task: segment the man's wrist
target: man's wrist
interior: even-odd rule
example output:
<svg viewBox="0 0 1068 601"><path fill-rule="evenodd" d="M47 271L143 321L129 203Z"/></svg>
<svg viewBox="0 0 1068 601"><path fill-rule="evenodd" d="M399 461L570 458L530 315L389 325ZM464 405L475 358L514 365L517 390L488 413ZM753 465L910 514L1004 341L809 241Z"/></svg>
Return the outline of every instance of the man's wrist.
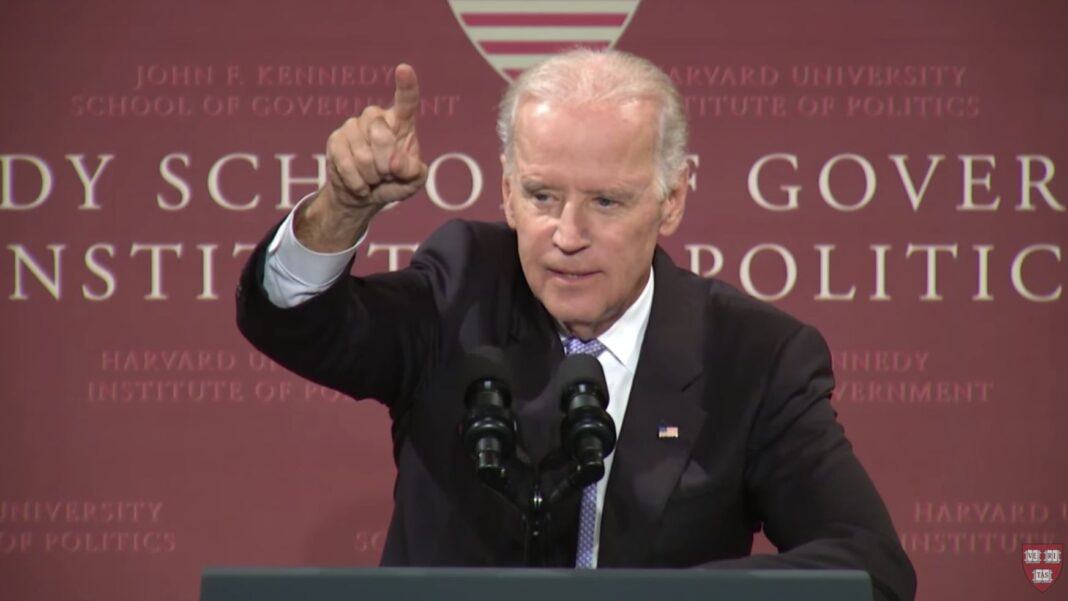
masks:
<svg viewBox="0 0 1068 601"><path fill-rule="evenodd" d="M332 190L328 184L318 192L315 197L299 206L294 216L293 227L294 234L299 242L309 250L319 253L331 253L342 252L352 247L364 235L371 220L381 209L382 205L372 204L360 207L342 206L335 198Z"/></svg>
<svg viewBox="0 0 1068 601"><path fill-rule="evenodd" d="M301 200L280 226L267 248L263 285L269 299L276 306L284 308L296 306L325 290L345 274L357 248L366 235L367 228L363 228L365 233L352 245L335 253L318 252L303 245L295 235L294 218L313 201L314 192Z"/></svg>

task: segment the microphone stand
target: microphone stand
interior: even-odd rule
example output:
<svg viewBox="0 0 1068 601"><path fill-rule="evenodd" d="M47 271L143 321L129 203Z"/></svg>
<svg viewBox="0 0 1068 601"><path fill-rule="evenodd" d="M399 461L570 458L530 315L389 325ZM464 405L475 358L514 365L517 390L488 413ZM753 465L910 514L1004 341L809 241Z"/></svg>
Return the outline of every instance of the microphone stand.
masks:
<svg viewBox="0 0 1068 601"><path fill-rule="evenodd" d="M604 456L612 451L616 440L615 424L604 409L607 404L603 371L595 359L587 355L577 355L570 359L570 377L577 380L563 388L561 400L566 416L562 426L563 447L552 451L534 465L522 451L514 456L517 422L509 409L510 397L507 388L499 389L497 380L507 380L506 375L495 379L483 376L468 386L465 400L469 410L461 425L461 436L469 452L474 454L478 478L522 512L524 523L524 563L531 568L549 565L549 547L551 524L550 509L583 488L599 481L605 475ZM545 472L567 468L567 476L545 495L541 478ZM503 369L492 364L502 362L492 353L485 351L475 357L476 367L488 369L477 362L489 363L491 375ZM529 496L523 493L521 483L530 476Z"/></svg>
<svg viewBox="0 0 1068 601"><path fill-rule="evenodd" d="M537 466L532 466L523 458L516 457L491 478L481 478L483 484L496 492L522 512L524 524L524 564L529 567L543 567L549 565L548 556L548 542L550 538L550 505L543 494L541 479L543 470L557 460L549 456ZM530 475L529 491L525 490L521 483ZM554 498L559 498L558 489L554 494Z"/></svg>
<svg viewBox="0 0 1068 601"><path fill-rule="evenodd" d="M547 541L549 537L549 518L548 507L541 492L540 477L540 470L535 470L529 499L524 517L525 529L524 562L528 567L544 567L547 563Z"/></svg>
<svg viewBox="0 0 1068 601"><path fill-rule="evenodd" d="M536 465L531 465L525 456L514 457L500 468L500 472L486 471L480 472L480 478L484 484L499 494L522 512L524 523L524 564L529 567L542 567L550 565L549 556L549 542L551 538L551 510L559 504L587 486L600 480L604 474L603 459L598 458L581 461L568 458L559 448L546 456ZM542 481L544 473L567 467L567 476L549 491L544 490ZM529 491L522 485L526 477L530 477Z"/></svg>
<svg viewBox="0 0 1068 601"><path fill-rule="evenodd" d="M527 567L542 567L548 565L548 542L551 537L551 514L550 510L589 484L598 481L603 474L603 463L600 470L589 469L589 465L566 460L558 450L545 457L533 470L534 477L528 501L525 506L524 518L526 529L524 560ZM557 469L569 466L569 474L548 495L543 494L541 476L544 472Z"/></svg>

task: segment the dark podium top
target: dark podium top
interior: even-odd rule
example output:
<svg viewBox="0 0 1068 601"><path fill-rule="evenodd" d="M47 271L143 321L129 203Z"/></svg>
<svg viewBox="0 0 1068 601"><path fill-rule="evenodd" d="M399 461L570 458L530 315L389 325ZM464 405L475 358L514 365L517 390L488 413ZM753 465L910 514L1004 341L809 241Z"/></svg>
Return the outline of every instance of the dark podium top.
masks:
<svg viewBox="0 0 1068 601"><path fill-rule="evenodd" d="M566 599L626 601L631 600L689 601L871 601L872 593L869 575L862 571L828 570L649 570L613 569L597 570L470 568L454 569L402 568L327 569L313 568L205 568L202 580L200 601L409 601L439 600L474 601L562 601Z"/></svg>

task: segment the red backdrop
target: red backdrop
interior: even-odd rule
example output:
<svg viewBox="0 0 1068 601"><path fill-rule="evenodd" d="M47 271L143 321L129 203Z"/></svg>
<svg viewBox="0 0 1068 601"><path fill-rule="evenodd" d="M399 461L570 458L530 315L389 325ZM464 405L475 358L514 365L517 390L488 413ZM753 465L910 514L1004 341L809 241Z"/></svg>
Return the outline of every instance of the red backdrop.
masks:
<svg viewBox="0 0 1068 601"><path fill-rule="evenodd" d="M374 565L389 517L392 468L385 411L373 403L356 403L292 377L251 350L233 327L232 289L248 250L297 198L313 190L326 137L348 114L392 97L391 66L405 60L417 68L424 98L418 127L434 186L378 219L356 270L366 273L405 265L414 246L447 218L499 219L499 169L493 124L502 71L523 61L515 52L542 47L487 43L530 33L490 30L445 0L362 2L284 0L168 3L119 1L10 3L0 12L0 215L3 359L0 374L0 595L6 599L193 599L206 564ZM682 2L587 2L582 11L609 13L568 32L650 57L676 78L691 114L694 176L686 224L663 244L678 263L737 284L818 326L832 344L839 383L834 402L858 452L884 494L905 548L918 568L920 599L1023 599L1036 594L1021 571L1021 543L1066 541L1068 494L1061 434L1068 420L1064 378L1068 327L1068 189L1054 168L1067 160L1065 8L1051 2ZM562 9L550 2L527 2L532 14Z"/></svg>

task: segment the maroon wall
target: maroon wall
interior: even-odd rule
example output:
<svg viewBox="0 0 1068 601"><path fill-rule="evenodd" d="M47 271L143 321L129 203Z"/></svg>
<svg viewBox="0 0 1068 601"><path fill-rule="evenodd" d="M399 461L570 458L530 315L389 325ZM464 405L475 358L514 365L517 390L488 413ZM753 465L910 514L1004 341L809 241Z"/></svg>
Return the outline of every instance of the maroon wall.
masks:
<svg viewBox="0 0 1068 601"><path fill-rule="evenodd" d="M434 194L425 191L377 221L357 271L376 271L407 263L411 248L448 217L499 219L499 173L492 114L505 80L486 59L515 48L472 44L446 0L364 2L274 0L254 2L13 2L0 9L0 333L0 595L5 599L192 599L202 565L373 565L378 558L390 509L392 469L385 412L373 403L357 403L291 377L250 349L233 327L232 289L247 250L314 183L286 178L314 178L327 134L352 111L392 97L391 65L407 60L419 71L424 103L418 124L426 160L436 163ZM1022 542L1065 542L1068 525L1068 483L1061 435L1068 421L1065 387L1068 315L1068 187L1054 166L1068 162L1065 8L1057 2L846 1L716 2L647 0L604 4L610 16L592 22L621 30L616 47L648 56L675 76L692 115L694 181L686 223L665 245L677 262L741 285L820 327L833 347L839 384L834 400L849 435L886 498L905 548L917 566L921 599L1022 599L1035 594L1020 570Z"/></svg>

